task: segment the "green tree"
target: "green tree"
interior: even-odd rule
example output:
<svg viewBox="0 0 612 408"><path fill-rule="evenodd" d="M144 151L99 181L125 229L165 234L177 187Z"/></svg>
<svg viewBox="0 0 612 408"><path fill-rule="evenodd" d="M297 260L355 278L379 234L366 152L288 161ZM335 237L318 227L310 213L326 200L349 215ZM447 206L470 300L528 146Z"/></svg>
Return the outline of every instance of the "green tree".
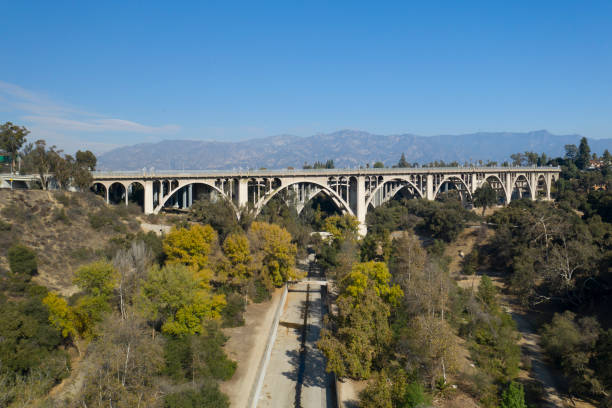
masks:
<svg viewBox="0 0 612 408"><path fill-rule="evenodd" d="M38 173L42 187L44 190L48 189L48 185L51 173L54 172L61 160L61 150L57 150L56 146L52 146L47 149L46 142L45 140L37 140L32 149L30 149L25 159L34 168L32 169Z"/></svg>
<svg viewBox="0 0 612 408"><path fill-rule="evenodd" d="M409 163L407 161L403 152L397 166L399 168L407 168L411 167Z"/></svg>
<svg viewBox="0 0 612 408"><path fill-rule="evenodd" d="M543 345L554 361L558 362L564 373L570 379L572 391L585 390L591 392L601 391L597 375L589 363L595 355L595 346L599 337L600 327L596 319L592 317L578 317L570 311L566 311L562 314L556 313L550 323L543 325L542 336Z"/></svg>
<svg viewBox="0 0 612 408"><path fill-rule="evenodd" d="M496 204L497 200L497 195L494 189L488 183L484 183L484 184L476 189L473 195L473 199L475 207L482 207L482 217L485 214L486 208Z"/></svg>
<svg viewBox="0 0 612 408"><path fill-rule="evenodd" d="M385 167L383 162L379 161L377 161L373 164L373 168L383 168Z"/></svg>
<svg viewBox="0 0 612 408"><path fill-rule="evenodd" d="M62 158L58 157L53 169L56 181L57 181L62 189L68 189L73 177L75 169L75 165L74 160L71 155L67 155Z"/></svg>
<svg viewBox="0 0 612 408"><path fill-rule="evenodd" d="M591 157L591 152L586 137L582 137L578 149L576 160L576 165L579 169L583 170L588 167Z"/></svg>
<svg viewBox="0 0 612 408"><path fill-rule="evenodd" d="M76 151L76 164L81 167L89 171L94 171L97 163L97 159L95 155L89 150L83 151Z"/></svg>
<svg viewBox="0 0 612 408"><path fill-rule="evenodd" d="M501 401L500 408L527 408L525 401L525 397L523 388L522 384L511 381L507 389L503 391Z"/></svg>
<svg viewBox="0 0 612 408"><path fill-rule="evenodd" d="M218 232L221 240L224 240L227 235L233 232L239 232L241 229L235 212L230 203L226 200L221 199L216 201L206 200L199 200L195 201L190 209L189 219L193 221L196 221L202 224L212 226L214 230ZM248 213L244 212L240 216L241 221L249 218Z"/></svg>
<svg viewBox="0 0 612 408"><path fill-rule="evenodd" d="M9 248L7 255L11 271L18 275L22 275L26 277L30 277L36 274L38 265L35 252L23 244L15 244Z"/></svg>
<svg viewBox="0 0 612 408"><path fill-rule="evenodd" d="M342 295L337 299L338 312L334 319L337 329L334 333L326 329L322 330L318 346L323 352L327 360L326 371L335 373L339 377L348 377L360 379L364 379L369 377L374 364L381 363L379 359L389 345L392 339L392 334L388 320L390 312L390 307L371 287L367 287L359 298L354 298L349 295Z"/></svg>
<svg viewBox="0 0 612 408"><path fill-rule="evenodd" d="M497 309L497 302L496 298L497 294L497 288L493 284L492 280L486 275L482 275L481 280L478 287L478 296L482 303L486 305L491 309Z"/></svg>
<svg viewBox="0 0 612 408"><path fill-rule="evenodd" d="M220 313L226 302L224 295L214 295L209 288L209 282L205 280L191 268L181 264L169 264L162 268L154 267L150 270L149 275L146 280L142 282L141 291L137 303L145 318L155 323L156 326L161 327L162 332L177 336L198 333L202 333L203 325L206 321L220 318Z"/></svg>
<svg viewBox="0 0 612 408"><path fill-rule="evenodd" d="M516 154L511 154L510 157L512 160L512 165L515 166L522 166L525 160L525 158L522 153L514 153Z"/></svg>
<svg viewBox="0 0 612 408"><path fill-rule="evenodd" d="M105 314L111 311L110 301L117 281L117 274L112 264L105 261L98 261L91 264L83 266L76 271L73 281L83 292L82 296L78 298L73 310L78 322L77 329L81 337L88 338L94 337L96 333L96 325L104 319Z"/></svg>
<svg viewBox="0 0 612 408"><path fill-rule="evenodd" d="M612 155L609 151L608 149L605 149L603 154L602 159L607 166L608 166L612 165Z"/></svg>
<svg viewBox="0 0 612 408"><path fill-rule="evenodd" d="M102 297L106 299L110 297L116 284L117 274L112 264L105 261L98 261L87 265L80 267L75 274L73 282L87 294L96 297Z"/></svg>
<svg viewBox="0 0 612 408"><path fill-rule="evenodd" d="M565 152L565 158L572 162L576 160L578 157L578 148L573 144L568 144L564 146Z"/></svg>
<svg viewBox="0 0 612 408"><path fill-rule="evenodd" d="M17 126L10 122L6 122L0 126L0 149L5 150L11 156L11 172L14 172L14 164L18 153L26 141L26 137L30 132L24 127Z"/></svg>

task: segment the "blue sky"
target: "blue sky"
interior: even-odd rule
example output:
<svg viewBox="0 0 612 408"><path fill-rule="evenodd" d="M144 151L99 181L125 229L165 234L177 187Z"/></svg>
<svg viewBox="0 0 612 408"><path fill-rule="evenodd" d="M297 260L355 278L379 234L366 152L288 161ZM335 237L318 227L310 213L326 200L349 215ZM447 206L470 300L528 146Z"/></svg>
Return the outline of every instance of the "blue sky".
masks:
<svg viewBox="0 0 612 408"><path fill-rule="evenodd" d="M87 147L99 152L121 145L172 139L198 139L232 141L287 133L303 136L342 129L358 129L380 134L411 133L423 135L468 133L479 131L524 131L545 129L558 134L579 133L593 138L612 137L612 1L512 1L328 2L132 1L67 2L56 1L3 1L0 40L3 58L0 64L0 122L11 120L32 130L31 139L44 138L69 151Z"/></svg>

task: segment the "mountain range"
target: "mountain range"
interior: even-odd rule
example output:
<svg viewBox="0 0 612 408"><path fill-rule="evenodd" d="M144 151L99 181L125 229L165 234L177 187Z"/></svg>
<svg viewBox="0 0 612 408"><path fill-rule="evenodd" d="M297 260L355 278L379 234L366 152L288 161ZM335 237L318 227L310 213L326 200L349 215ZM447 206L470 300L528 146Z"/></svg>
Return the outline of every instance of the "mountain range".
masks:
<svg viewBox="0 0 612 408"><path fill-rule="evenodd" d="M255 169L261 168L276 169L290 167L301 168L303 164L333 159L336 167L341 168L362 166L380 161L389 166L397 163L403 152L409 163L417 162L421 164L433 161L457 161L461 163L491 160L501 162L508 160L510 155L518 152L533 151L554 157L563 156L565 144L578 144L582 136L576 134L568 135L554 135L545 130L522 133L498 132L485 132L457 135L419 136L411 134L391 135L377 135L362 131L344 130L326 134L319 134L307 137L283 135L233 142L182 140L171 140L120 147L98 156L98 170L139 170L146 169L169 170ZM612 139L589 139L590 150L601 155L605 149L612 150Z"/></svg>

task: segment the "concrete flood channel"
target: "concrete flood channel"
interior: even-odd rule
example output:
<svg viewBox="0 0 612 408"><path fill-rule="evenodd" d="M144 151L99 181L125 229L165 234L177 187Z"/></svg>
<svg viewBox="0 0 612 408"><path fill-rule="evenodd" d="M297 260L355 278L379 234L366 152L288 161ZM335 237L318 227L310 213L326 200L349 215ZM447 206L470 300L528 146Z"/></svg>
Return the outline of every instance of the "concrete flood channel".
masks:
<svg viewBox="0 0 612 408"><path fill-rule="evenodd" d="M323 323L323 317L327 313L326 300L326 287L316 282L309 283L308 280L321 281L320 271L314 262L308 262L308 279L289 287L285 307L281 315L276 337L271 353L257 407L262 408L275 407L315 408L336 408L335 386L332 375L325 372L326 361L322 353L316 346Z"/></svg>

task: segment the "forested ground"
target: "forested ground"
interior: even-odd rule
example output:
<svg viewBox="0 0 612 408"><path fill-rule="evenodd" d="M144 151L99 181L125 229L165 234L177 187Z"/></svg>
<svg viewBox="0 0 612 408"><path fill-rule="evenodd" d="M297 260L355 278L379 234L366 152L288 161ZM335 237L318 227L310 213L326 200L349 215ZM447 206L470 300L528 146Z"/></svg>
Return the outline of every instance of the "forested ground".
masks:
<svg viewBox="0 0 612 408"><path fill-rule="evenodd" d="M369 234L360 242L354 241L354 230L347 226L334 236L333 244L320 248L321 262L338 282L337 315L333 317L319 344L328 359L328 368L341 378L368 379L368 386L361 395L361 407L411 407L429 403L433 399L441 406L457 392L465 392L485 407L525 406L525 391L529 403L538 406L543 403L541 392L531 383L526 391L517 376L520 368L530 371L530 360L521 358L516 326L510 315L500 307L496 287L486 273L494 273L505 280L508 291L539 318L531 323L539 327L544 349L567 381L569 396L581 397L601 406L611 406L612 334L610 312L612 241L611 173L612 156L606 151L601 159L591 154L584 139L580 146L566 146L566 157L551 159L529 152L512 156L514 161L530 160L563 167L561 177L553 187L554 203L518 199L483 220L463 209L451 194L438 202L411 200L387 203L368 214ZM486 220L488 227L480 226L482 238L463 261L463 274L482 274L478 286L472 289L460 289L448 274L448 259L443 256L445 245L452 243L467 224ZM473 374L458 373L458 347L467 347L476 370ZM475 203L481 206L493 205L485 186L475 194ZM391 241L389 231L405 231L397 238ZM593 158L601 168L588 168Z"/></svg>
<svg viewBox="0 0 612 408"><path fill-rule="evenodd" d="M485 406L495 407L512 399L522 399L522 388L511 381L517 376L520 364L520 350L517 344L518 334L511 316L501 310L496 297L496 287L485 277L474 291L459 288L449 273L449 258L444 255L445 247L454 241L467 225L478 221L478 216L462 207L458 201L449 198L443 201L408 200L390 203L374 210L368 216L369 234L361 241L356 240L356 224L340 223L331 245L322 245L319 255L328 272L337 282L337 314L330 318L329 329L323 331L319 345L328 359L328 368L341 378L367 379L369 384L361 394L361 407L415 407L429 404L444 405L444 400L452 400L460 390ZM462 378L463 373L460 348L468 348L476 368L469 378ZM389 231L403 231L392 239ZM509 390L516 391L512 398Z"/></svg>
<svg viewBox="0 0 612 408"><path fill-rule="evenodd" d="M231 377L237 364L228 359L222 348L226 340L220 328L241 325L246 301L259 302L268 298L270 290L297 276L294 268L297 251L290 234L284 228L265 222L251 221L246 225L239 225L234 217L229 224L215 226L187 221L180 217L166 220L176 224L172 231L161 239L153 234L134 233L116 212L124 211L124 206L102 206L83 216L91 230L98 233L102 248L93 249L72 262L79 263L71 283L78 289L69 298L32 282L37 277L41 256L36 250L42 247L34 237L27 237L27 244L4 241L8 270L2 271L0 301L3 312L0 317L0 406L21 407L31 406L58 407L82 406L149 407L228 407L228 398L219 391L218 383ZM4 232L24 229L4 218L1 225ZM60 193L69 202L86 199L81 193ZM31 208L26 207L25 212L29 218L35 217ZM59 384L70 376L70 384Z"/></svg>

